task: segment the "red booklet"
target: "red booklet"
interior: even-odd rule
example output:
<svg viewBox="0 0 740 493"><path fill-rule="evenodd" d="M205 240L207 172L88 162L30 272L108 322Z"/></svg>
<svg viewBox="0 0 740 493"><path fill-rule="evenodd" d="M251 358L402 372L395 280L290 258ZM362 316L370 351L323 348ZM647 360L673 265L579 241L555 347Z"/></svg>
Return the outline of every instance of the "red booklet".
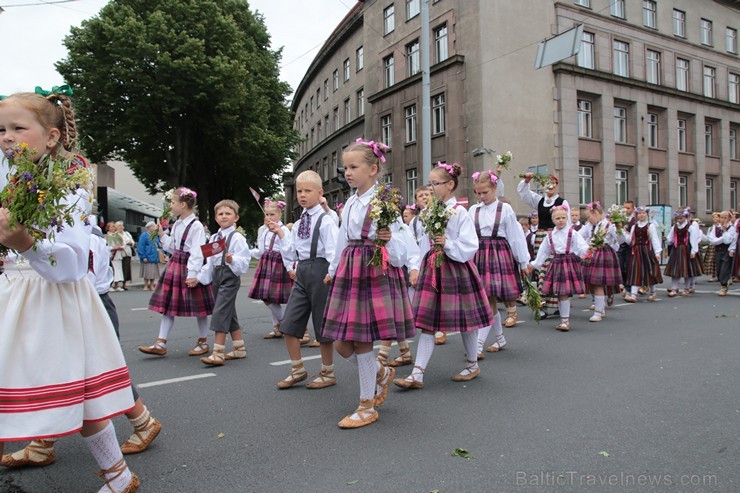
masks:
<svg viewBox="0 0 740 493"><path fill-rule="evenodd" d="M227 239L223 238L217 241L206 244L201 246L201 248L204 258L206 258L223 253L226 245L226 240Z"/></svg>

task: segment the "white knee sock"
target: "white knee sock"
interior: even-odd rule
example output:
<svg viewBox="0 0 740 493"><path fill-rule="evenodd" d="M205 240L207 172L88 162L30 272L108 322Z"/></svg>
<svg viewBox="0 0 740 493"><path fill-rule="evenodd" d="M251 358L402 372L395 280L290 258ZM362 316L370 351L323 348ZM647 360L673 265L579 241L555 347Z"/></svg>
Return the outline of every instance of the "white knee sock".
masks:
<svg viewBox="0 0 740 493"><path fill-rule="evenodd" d="M630 291L633 297L637 295L638 294L639 286L632 286Z"/></svg>
<svg viewBox="0 0 740 493"><path fill-rule="evenodd" d="M678 278L673 277L672 279L671 277L671 289L676 290L678 289Z"/></svg>
<svg viewBox="0 0 740 493"><path fill-rule="evenodd" d="M173 328L175 319L174 316L169 316L163 315L160 322L160 328L158 338L167 340L172 329Z"/></svg>
<svg viewBox="0 0 740 493"><path fill-rule="evenodd" d="M697 277L693 277L689 278L689 288L695 288L696 278ZM740 254L736 252L736 255Z"/></svg>
<svg viewBox="0 0 740 493"><path fill-rule="evenodd" d="M558 305L559 305L560 314L561 318L567 319L569 318L570 310L570 303L569 299L564 301L559 301Z"/></svg>
<svg viewBox="0 0 740 493"><path fill-rule="evenodd" d="M207 315L202 317L197 317L197 322L199 334L199 338L204 339L202 338L207 338L208 334L208 319Z"/></svg>
<svg viewBox="0 0 740 493"><path fill-rule="evenodd" d="M477 331L470 331L461 333L462 340L466 355L468 361L475 361L473 366L477 366Z"/></svg>
<svg viewBox="0 0 740 493"><path fill-rule="evenodd" d="M600 296L596 295L594 300L595 310L596 313L600 314L604 313L605 303L605 296ZM561 310L561 315L562 313L562 308Z"/></svg>
<svg viewBox="0 0 740 493"><path fill-rule="evenodd" d="M492 327L493 329L493 333L497 340L501 339L503 336L503 328L501 320L501 314L497 311L493 319L493 323Z"/></svg>
<svg viewBox="0 0 740 493"><path fill-rule="evenodd" d="M430 334L422 333L419 337L417 348L417 354L414 363L415 367L412 373L416 381L423 381L423 373L416 366L420 367L422 370L426 369L434 349L434 336Z"/></svg>
<svg viewBox="0 0 740 493"><path fill-rule="evenodd" d="M100 468L103 470L110 469L123 459L123 456L117 441L113 424L111 422L101 431L89 437L83 437L85 443L93 455ZM127 486L131 479L131 471L127 468L115 479L111 480L110 485L114 490L109 489L107 486L100 490L102 492L121 491ZM106 474L106 479L115 476L117 473Z"/></svg>
<svg viewBox="0 0 740 493"><path fill-rule="evenodd" d="M373 398L375 394L375 383L377 370L375 357L373 352L367 352L369 353L358 354L357 356L358 370L360 382L360 400L368 400Z"/></svg>
<svg viewBox="0 0 740 493"><path fill-rule="evenodd" d="M273 326L278 325L282 322L283 314L283 309L282 305L275 303L270 303L266 305L270 310L272 318Z"/></svg>
<svg viewBox="0 0 740 493"><path fill-rule="evenodd" d="M475 354L480 354L482 351L489 333L492 327L493 326L488 326L478 330L477 343L477 353Z"/></svg>

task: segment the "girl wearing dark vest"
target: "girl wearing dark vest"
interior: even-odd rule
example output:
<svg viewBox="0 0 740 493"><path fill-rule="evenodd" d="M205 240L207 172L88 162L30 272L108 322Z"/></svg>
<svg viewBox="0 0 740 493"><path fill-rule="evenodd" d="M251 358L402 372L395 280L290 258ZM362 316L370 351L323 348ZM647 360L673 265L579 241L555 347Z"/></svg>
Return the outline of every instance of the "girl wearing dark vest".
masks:
<svg viewBox="0 0 740 493"><path fill-rule="evenodd" d="M675 223L668 233L667 244L672 246L668 261L664 270L665 275L672 278L671 288L667 290L667 295L672 298L678 294L678 282L681 277L685 280L683 296L690 296L690 280L701 275L698 256L699 244L699 238L694 229L688 224L688 212L674 212Z"/></svg>
<svg viewBox="0 0 740 493"><path fill-rule="evenodd" d="M625 231L625 238L631 246L631 254L628 266L627 285L631 286L631 291L625 298L625 302L636 303L638 291L641 286L648 286L650 293L646 301L656 301L656 285L663 282L660 270L660 261L662 250L661 236L654 224L648 218L648 213L646 207L637 207L635 211L637 220L629 232Z"/></svg>

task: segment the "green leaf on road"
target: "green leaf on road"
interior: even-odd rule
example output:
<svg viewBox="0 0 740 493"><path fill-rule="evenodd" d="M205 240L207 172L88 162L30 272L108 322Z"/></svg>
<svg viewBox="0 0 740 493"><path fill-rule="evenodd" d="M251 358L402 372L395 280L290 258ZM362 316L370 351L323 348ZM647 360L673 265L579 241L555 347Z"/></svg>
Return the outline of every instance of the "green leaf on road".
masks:
<svg viewBox="0 0 740 493"><path fill-rule="evenodd" d="M451 454L451 456L454 456L464 458L469 460L470 459L475 459L475 458L468 450L461 448L456 448Z"/></svg>
<svg viewBox="0 0 740 493"><path fill-rule="evenodd" d="M609 457L610 454L606 451L600 451L598 454L601 456L605 457Z"/></svg>

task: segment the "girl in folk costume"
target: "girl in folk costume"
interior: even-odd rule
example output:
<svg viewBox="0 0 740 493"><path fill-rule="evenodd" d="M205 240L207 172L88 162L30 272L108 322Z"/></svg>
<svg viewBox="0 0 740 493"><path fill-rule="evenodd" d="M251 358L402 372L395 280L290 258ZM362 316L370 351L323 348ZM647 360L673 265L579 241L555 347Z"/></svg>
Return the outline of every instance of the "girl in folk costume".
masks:
<svg viewBox="0 0 740 493"><path fill-rule="evenodd" d="M411 222L418 214L418 210L415 204L411 204L405 206L402 217L404 223L408 226Z"/></svg>
<svg viewBox="0 0 740 493"><path fill-rule="evenodd" d="M373 342L379 340L406 339L413 336L415 331L405 280L401 267L404 263L406 248L402 235L408 235L399 216L389 227L377 222L383 215L385 221L389 219L381 207L398 207L391 203L383 204L383 192L389 192L377 184L386 147L372 141L368 142L359 139L343 152L342 160L347 181L357 192L346 201L336 247L340 255L335 256L329 267L325 282L331 286L324 316L322 336L333 339L337 352L357 365L360 383L360 402L356 411L339 422L340 428L357 428L371 424L378 419L377 407L384 403L395 369L379 364L373 352ZM385 242L383 256L379 266L374 261L378 241Z"/></svg>
<svg viewBox="0 0 740 493"><path fill-rule="evenodd" d="M129 374L110 319L92 283L84 278L88 270L91 228L84 218L89 199L86 191L67 194L66 201L72 208L73 222L56 231L53 239L34 239L23 225L10 226L10 210L0 207L0 243L15 252L1 259L4 269L0 282L0 429L0 456L7 441L42 440L80 432L102 470L100 474L107 484L99 491L132 493L138 489L139 480L128 468L123 458L110 418L134 409ZM15 154L16 146L25 146L30 152L27 156L37 163L47 155L72 169L88 166L83 158L72 154L76 144L77 131L69 97L70 89L64 86L47 93L38 88L36 93L17 93L0 101L0 148L14 159L22 154ZM6 162L0 160L0 191L6 187L10 168ZM27 459L37 461L36 451L29 449ZM39 202L43 202L45 190L38 190Z"/></svg>
<svg viewBox="0 0 740 493"><path fill-rule="evenodd" d="M648 210L644 207L636 207L635 211L637 220L631 230L624 233L626 242L631 245L631 253L628 268L627 280L626 285L631 286L631 292L625 297L625 302L636 303L638 291L641 286L648 286L650 293L647 300L652 302L656 300L655 286L663 282L660 270L660 261L662 250L661 237L654 223L648 220Z"/></svg>
<svg viewBox="0 0 740 493"><path fill-rule="evenodd" d="M555 296L558 300L561 322L555 329L562 331L568 331L572 328L569 322L570 306L570 296L586 291L583 279L581 261L588 252L588 245L581 235L568 226L570 217L568 208L564 206L552 206L551 216L556 228L548 233L546 238L540 246L536 259L529 266L527 270L540 269L552 254L553 259L546 271L542 289L543 296Z"/></svg>
<svg viewBox="0 0 740 493"><path fill-rule="evenodd" d="M289 272L293 271L292 262L284 261L281 253L282 240L278 235L265 228L258 237L257 249L252 250L252 256L259 259L251 288L247 297L253 299L262 300L272 314L273 330L264 335L264 339L281 338L280 326L283 318L283 306L288 300L293 284L293 279L289 276ZM265 200L264 209L266 220L276 223L286 236L290 235L288 228L280 221L285 205L284 201L273 201Z"/></svg>
<svg viewBox="0 0 740 493"><path fill-rule="evenodd" d="M453 376L453 381L468 381L478 376L480 372L477 361L477 330L491 325L493 317L486 295L485 289L473 260L478 248L478 243L473 222L464 208L458 205L454 195L462 169L458 163L451 165L440 163L430 172L430 184L449 217L443 234L431 238L429 232L425 232L421 245L423 255L413 303L415 323L423 332L419 337L415 365L411 375L404 379L396 378L393 383L404 389L419 389L423 387L423 375L432 354L434 346L434 331L461 332L468 365L460 372ZM425 229L434 231L434 224L425 224Z"/></svg>
<svg viewBox="0 0 740 493"><path fill-rule="evenodd" d="M728 291L728 286L732 273L732 265L736 251L737 245L736 230L733 221L732 212L723 210L720 214L720 223L709 231L708 236L708 240L715 248L718 278L721 286L719 296L726 296Z"/></svg>
<svg viewBox="0 0 740 493"><path fill-rule="evenodd" d="M697 249L696 254L690 258L696 275L688 279L688 286L689 294L695 293L695 288L696 278L703 275L703 256L700 249ZM700 227L699 218L692 218L692 212L690 207L686 207L684 211L687 217L690 234L699 239L696 241L701 242L703 234ZM666 239L666 244L668 244L667 237Z"/></svg>
<svg viewBox="0 0 740 493"><path fill-rule="evenodd" d="M535 232L534 254L537 256L540 246L549 232L556 228L550 214L553 206L564 206L569 212L571 208L567 201L558 195L557 190L559 180L554 176L550 176L548 181L542 184L545 189L545 195L541 195L531 190L529 185L534 173L527 173L518 186L518 192L522 201L537 212L537 221ZM558 309L559 303L557 297L549 297L545 300L543 318L547 318L548 310L553 312ZM550 259L546 259L538 275L538 289L542 290L545 272L549 265ZM570 224L570 215L566 222Z"/></svg>
<svg viewBox="0 0 740 493"><path fill-rule="evenodd" d="M497 300L513 302L520 296L523 290L519 269L525 270L529 262L529 254L523 232L516 219L516 215L511 207L497 199L497 188L498 176L491 171L472 174L475 192L480 202L470 208L468 215L472 216L479 243L479 249L475 254L474 261L484 286L493 314L493 325L478 330L478 360L484 357L482 351L489 332L493 327L495 342L485 350L496 353L507 345L503 332L501 318L497 305ZM507 315L517 321L516 305L507 308Z"/></svg>
<svg viewBox="0 0 740 493"><path fill-rule="evenodd" d="M207 342L208 328L208 317L212 312L214 305L214 299L211 287L200 284L197 278L204 264L201 248L206 242L205 230L202 224L194 215L197 193L183 186L174 190L171 197L171 211L178 219L171 228L170 234L165 234L160 227L158 233L162 247L167 252L172 254L149 301L149 309L162 314L158 338L152 346L139 346L138 349L143 353L160 356L166 355L166 345L169 334L174 325L175 317L196 317L199 333L199 337L195 346L188 354L192 356L204 355L210 348Z"/></svg>
<svg viewBox="0 0 740 493"><path fill-rule="evenodd" d="M579 209L570 210L571 226L576 232L580 232L584 229L584 225L581 221L581 213ZM585 293L579 293L579 298L582 299L586 297Z"/></svg>
<svg viewBox="0 0 740 493"><path fill-rule="evenodd" d="M589 253L584 261L584 280L589 290L594 297L594 314L588 319L592 322L600 322L605 315L605 304L612 305L614 293L619 293L622 280L618 257L616 253L619 247L620 239L623 235L623 231L618 229L608 220L604 216L604 212L600 201L590 203L587 207L588 223L581 231L582 236L589 242Z"/></svg>
<svg viewBox="0 0 740 493"><path fill-rule="evenodd" d="M664 275L672 278L671 288L667 290L667 296L672 297L678 295L678 282L680 278L685 278L683 296L690 296L691 279L701 275L701 270L698 255L700 237L696 230L690 227L688 220L689 213L685 211L674 213L675 224L670 228L667 238L667 244L672 246L668 261L664 270Z"/></svg>
<svg viewBox="0 0 740 493"><path fill-rule="evenodd" d="M717 282L717 275L715 257L715 246L710 244L707 247L703 262L703 272L709 276L708 282ZM702 233L701 242L708 242L707 234L712 228L717 226L720 222L720 212L712 212L713 225L708 228L706 234Z"/></svg>

